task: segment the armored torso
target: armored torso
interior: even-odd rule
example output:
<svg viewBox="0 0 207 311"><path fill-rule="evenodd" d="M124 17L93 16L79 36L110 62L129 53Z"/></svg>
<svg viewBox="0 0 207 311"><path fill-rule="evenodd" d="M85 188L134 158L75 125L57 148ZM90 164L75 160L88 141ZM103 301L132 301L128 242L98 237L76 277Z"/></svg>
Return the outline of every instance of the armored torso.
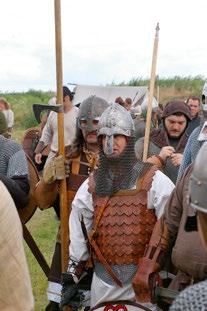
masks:
<svg viewBox="0 0 207 311"><path fill-rule="evenodd" d="M133 264L137 264L139 258L143 256L146 244L148 244L153 229L156 221L154 210L147 208L147 193L151 187L153 177L157 169L153 166L144 176L139 179L135 189L129 190L121 190L119 191L109 198L105 198L97 197L94 193L93 198L95 215L94 224L95 232L93 236L96 243L99 249L109 264L114 265ZM95 260L99 261L97 254Z"/></svg>

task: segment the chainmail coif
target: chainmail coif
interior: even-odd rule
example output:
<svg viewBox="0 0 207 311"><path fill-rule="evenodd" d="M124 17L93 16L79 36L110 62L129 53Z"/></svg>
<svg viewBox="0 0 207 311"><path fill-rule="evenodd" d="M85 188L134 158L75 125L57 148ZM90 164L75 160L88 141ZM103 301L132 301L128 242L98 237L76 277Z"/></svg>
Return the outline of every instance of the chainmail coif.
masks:
<svg viewBox="0 0 207 311"><path fill-rule="evenodd" d="M151 164L142 162L136 159L134 150L135 138L133 137L127 137L128 144L124 152L118 157L113 159L106 156L103 151L102 147L100 147L99 169L94 173L94 175L96 186L95 191L97 195L102 197L106 196L110 196L122 189L128 189L132 188L135 184L136 180L142 176L152 165Z"/></svg>

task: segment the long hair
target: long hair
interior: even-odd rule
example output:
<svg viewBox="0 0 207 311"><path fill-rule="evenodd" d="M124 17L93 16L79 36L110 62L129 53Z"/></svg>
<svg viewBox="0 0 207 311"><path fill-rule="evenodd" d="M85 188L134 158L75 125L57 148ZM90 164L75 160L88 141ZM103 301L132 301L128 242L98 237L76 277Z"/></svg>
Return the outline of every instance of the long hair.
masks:
<svg viewBox="0 0 207 311"><path fill-rule="evenodd" d="M4 104L6 110L9 110L10 109L10 105L6 99L7 98L1 97L0 98L0 102Z"/></svg>

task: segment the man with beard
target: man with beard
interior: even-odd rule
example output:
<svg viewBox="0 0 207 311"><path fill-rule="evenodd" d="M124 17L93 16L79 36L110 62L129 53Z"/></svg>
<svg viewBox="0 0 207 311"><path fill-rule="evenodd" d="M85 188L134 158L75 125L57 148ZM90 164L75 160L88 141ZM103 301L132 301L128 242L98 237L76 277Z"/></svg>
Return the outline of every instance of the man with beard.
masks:
<svg viewBox="0 0 207 311"><path fill-rule="evenodd" d="M64 178L66 173L68 176L67 180L68 198L68 204L70 205L74 197L76 192L82 183L88 176L91 171L96 167L98 160L98 149L96 132L99 120L102 113L109 105L104 99L96 96L91 96L83 101L80 106L78 117L78 124L76 137L71 147L70 153L66 154L66 158L69 166L69 173L65 166L64 161L62 156L59 156L53 160L51 160L45 168L43 174L43 178L37 186L35 194L38 205L41 209L47 208L59 202L58 191L58 180ZM50 302L46 309L48 311L52 311L59 310L59 306L61 289L61 248L60 239L58 238L56 245L49 276L49 281L47 294Z"/></svg>
<svg viewBox="0 0 207 311"><path fill-rule="evenodd" d="M187 142L188 136L186 131L188 123L191 119L191 116L189 108L184 102L180 101L170 101L165 107L163 111L162 117L163 123L163 127L159 129L152 130L150 136L150 141L148 153L150 157L152 155L155 161L155 156L156 158L158 166L163 169L163 172L175 183L177 178L178 170L182 160L182 154L184 149ZM144 138L140 138L135 145L135 151L137 158L141 160L142 158L144 142Z"/></svg>
<svg viewBox="0 0 207 311"><path fill-rule="evenodd" d="M138 259L142 257L146 245L149 241L156 219L161 217L166 201L174 187L169 178L149 163L144 163L136 159L134 151L134 124L130 114L122 107L115 103L105 110L99 121L98 140L100 151L99 167L80 187L74 199L69 222L70 232L69 264L67 273L63 274L62 306L68 305L74 307L73 300L78 301L79 287L83 284L86 273L85 264L91 253L94 263L94 270L91 288L91 308L101 303L108 303L112 301L123 300L134 301L136 293L136 282L132 282L136 274ZM92 252L88 246L88 237ZM85 230L81 229L84 222Z"/></svg>

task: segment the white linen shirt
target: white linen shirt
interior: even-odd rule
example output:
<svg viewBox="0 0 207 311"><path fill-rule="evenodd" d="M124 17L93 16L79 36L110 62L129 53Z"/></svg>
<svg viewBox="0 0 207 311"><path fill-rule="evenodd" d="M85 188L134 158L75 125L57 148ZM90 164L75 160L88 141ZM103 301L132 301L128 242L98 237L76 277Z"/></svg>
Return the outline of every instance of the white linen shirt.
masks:
<svg viewBox="0 0 207 311"><path fill-rule="evenodd" d="M88 191L88 178L81 186L77 192L72 204L72 209L69 220L70 232L70 240L69 253L71 259L77 262L87 260L89 257L87 246L81 227L81 220L83 219L87 232L91 230L93 226L94 209L93 205L92 196ZM173 182L165 175L161 171L157 170L153 178L152 185L147 194L147 208L151 209L155 209L155 213L158 219L163 215L165 205L174 187ZM119 288L116 284L112 285L107 284L97 277L97 276L94 272L91 290L91 307L95 306L95 305L104 301L116 300L120 299L125 300L131 300L135 297L131 284L129 284L123 288Z"/></svg>
<svg viewBox="0 0 207 311"><path fill-rule="evenodd" d="M69 220L70 234L70 257L74 257L75 261L87 260L89 256L85 239L83 235L81 226L79 222L83 219L87 232L88 232L92 229L93 223L94 208L93 206L92 195L88 191L88 177L82 184L78 190L72 203L72 209ZM151 209L155 209L155 213L158 220L163 214L165 205L171 193L175 186L171 180L165 175L161 171L157 170L153 178L152 185L150 189L147 194L147 208Z"/></svg>
<svg viewBox="0 0 207 311"><path fill-rule="evenodd" d="M53 111L51 111L49 115L48 119L44 128L41 136L40 141L43 141L46 146L50 144L51 142L51 150L57 152L58 150L58 130L57 113ZM78 114L79 109L78 108L74 106L70 111L64 113L64 140L65 146L67 146L71 145L75 137L76 131L76 125Z"/></svg>

